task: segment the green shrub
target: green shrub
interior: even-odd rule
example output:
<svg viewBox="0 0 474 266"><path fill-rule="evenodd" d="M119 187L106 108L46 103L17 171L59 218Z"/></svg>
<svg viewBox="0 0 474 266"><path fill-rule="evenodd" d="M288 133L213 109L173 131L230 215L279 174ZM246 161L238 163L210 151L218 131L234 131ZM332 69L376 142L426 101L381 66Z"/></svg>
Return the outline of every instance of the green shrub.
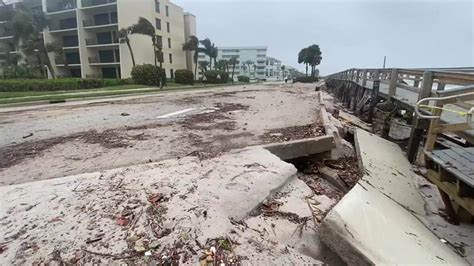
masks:
<svg viewBox="0 0 474 266"><path fill-rule="evenodd" d="M245 82L249 83L250 82L250 78L249 77L240 75L240 76L237 77L238 81L241 82Z"/></svg>
<svg viewBox="0 0 474 266"><path fill-rule="evenodd" d="M194 81L194 77L193 72L185 69L180 69L182 70L176 70L175 73L175 83L186 84L193 85Z"/></svg>
<svg viewBox="0 0 474 266"><path fill-rule="evenodd" d="M304 83L310 83L319 81L318 77L314 77L308 76L309 77L303 76L301 77L296 77L293 79L293 83L299 82Z"/></svg>
<svg viewBox="0 0 474 266"><path fill-rule="evenodd" d="M209 70L211 71L206 71L204 74L206 78L206 83L212 84L216 84L227 83L229 80L229 75L227 72L218 70Z"/></svg>
<svg viewBox="0 0 474 266"><path fill-rule="evenodd" d="M103 86L106 87L114 86L125 85L133 84L133 80L131 79L103 79Z"/></svg>
<svg viewBox="0 0 474 266"><path fill-rule="evenodd" d="M133 67L131 73L132 78L135 83L150 86L158 86L160 83L160 81L163 81L163 85L167 84L166 83L166 75L165 71L160 68L161 67L150 65L152 64L146 64L142 65L138 65Z"/></svg>
<svg viewBox="0 0 474 266"><path fill-rule="evenodd" d="M128 79L91 79L69 78L61 78L57 79L16 79L0 80L0 92L15 91L60 91L76 90L93 89L97 88L121 85L132 84L132 80Z"/></svg>
<svg viewBox="0 0 474 266"><path fill-rule="evenodd" d="M39 79L43 78L43 77L39 68L37 67L32 67L25 65L16 65L14 66L4 67L3 74L3 78L8 79Z"/></svg>

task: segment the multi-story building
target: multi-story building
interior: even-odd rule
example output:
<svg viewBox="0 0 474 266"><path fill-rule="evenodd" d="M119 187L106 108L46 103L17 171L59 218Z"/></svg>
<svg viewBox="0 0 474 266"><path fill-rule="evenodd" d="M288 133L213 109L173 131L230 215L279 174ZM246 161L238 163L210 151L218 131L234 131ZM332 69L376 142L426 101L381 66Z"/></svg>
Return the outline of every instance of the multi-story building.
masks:
<svg viewBox="0 0 474 266"><path fill-rule="evenodd" d="M240 75L248 76L252 79L266 79L265 72L267 56L266 57L267 47L263 46L256 46L254 47L218 47L218 54L217 61L224 59L228 60L232 58L236 58L238 62L234 70L234 76L235 78ZM198 62L206 61L209 62L209 58L207 55L200 53L198 57ZM202 73L202 70L199 72Z"/></svg>
<svg viewBox="0 0 474 266"><path fill-rule="evenodd" d="M173 78L175 69L193 69L192 59L187 59L187 53L182 50L182 45L190 35L196 35L196 19L192 14L184 13L182 8L167 0L42 0L36 0L49 20L49 27L43 31L45 43L58 43L63 46L64 57L50 52L50 57L57 75L66 75L66 69L73 76L87 78L129 78L133 66L131 56L127 45L120 44L118 33L120 29L128 27L138 22L139 17L144 17L155 25L158 40L163 46L163 66L168 78ZM134 34L129 36L136 64L155 64L154 51L150 36ZM10 33L0 31L0 48L6 43L11 46L8 40L13 37ZM17 47L7 47L11 50Z"/></svg>
<svg viewBox="0 0 474 266"><path fill-rule="evenodd" d="M271 57L267 57L266 64L265 72L266 80L273 81L282 80L281 69L281 61L277 59Z"/></svg>

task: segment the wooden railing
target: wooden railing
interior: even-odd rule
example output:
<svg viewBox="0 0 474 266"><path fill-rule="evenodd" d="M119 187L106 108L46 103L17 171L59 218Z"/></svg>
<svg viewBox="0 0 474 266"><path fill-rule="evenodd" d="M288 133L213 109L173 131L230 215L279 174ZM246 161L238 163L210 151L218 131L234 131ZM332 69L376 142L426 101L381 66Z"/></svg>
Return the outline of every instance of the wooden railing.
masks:
<svg viewBox="0 0 474 266"><path fill-rule="evenodd" d="M366 90L370 91L371 97L375 99L381 97L385 98L389 101L394 101L402 104L404 108L414 111L416 103L423 99L430 97L443 97L464 94L474 92L474 86L465 86L468 85L474 85L474 67L464 67L460 68L441 68L419 69L403 69L399 68L377 69L350 69L327 76L327 80L335 80L339 87L343 87L342 97L348 107L353 105L353 110L356 110L357 104L363 95L367 95ZM428 130L429 124L415 116L412 125L412 132L410 138L408 149L408 157L410 161L414 161L418 147L421 141L425 130ZM450 105L465 113L470 110L473 106L471 99L463 98L450 103ZM466 132L456 132L456 134L465 139L472 145L474 138L473 130ZM451 115L446 119L442 119L441 123L448 124L455 124L459 122L455 115ZM370 122L375 105L378 101L374 100L375 103L369 110L369 122ZM452 87L461 87L453 90ZM423 111L429 114L428 110ZM358 91L362 90L362 94Z"/></svg>

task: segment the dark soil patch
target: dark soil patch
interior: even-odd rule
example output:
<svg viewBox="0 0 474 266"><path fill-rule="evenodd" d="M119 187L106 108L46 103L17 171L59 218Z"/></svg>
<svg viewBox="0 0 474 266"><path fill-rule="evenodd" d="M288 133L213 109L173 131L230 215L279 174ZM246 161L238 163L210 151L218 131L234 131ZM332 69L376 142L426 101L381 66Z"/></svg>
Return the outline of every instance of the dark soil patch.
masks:
<svg viewBox="0 0 474 266"><path fill-rule="evenodd" d="M0 169L10 167L19 163L28 158L33 158L42 155L44 151L49 149L57 145L73 141L80 141L91 144L98 144L107 149L122 148L128 147L132 145L129 141L134 140L139 141L148 139L150 137L143 133L132 135L120 134L117 129L111 129L100 132L94 130L73 134L66 136L52 138L43 140L31 141L13 145L3 148L0 152Z"/></svg>
<svg viewBox="0 0 474 266"><path fill-rule="evenodd" d="M192 133L188 134L188 138L196 149L192 152L185 156L195 156L202 160L210 159L215 157L221 154L233 149L240 148L242 145L233 141L238 138L250 137L253 136L251 133L245 132L246 133L229 134L215 135L212 137L212 141L203 141L202 137L196 134Z"/></svg>
<svg viewBox="0 0 474 266"><path fill-rule="evenodd" d="M179 122L182 126L188 129L195 130L202 130L221 129L229 131L236 129L235 122L231 121L215 122L218 120L228 120L230 119L226 114L233 111L240 110L247 110L248 106L240 104L230 103L218 103L213 106L219 109L213 112L192 115L187 117L183 120Z"/></svg>
<svg viewBox="0 0 474 266"><path fill-rule="evenodd" d="M166 126L165 124L161 124L155 123L153 124L149 124L137 126L125 126L125 129L128 130L139 130L152 129Z"/></svg>
<svg viewBox="0 0 474 266"><path fill-rule="evenodd" d="M259 137L266 142L281 142L301 139L310 138L321 136L325 136L325 131L323 126L318 123L315 123L307 125L288 127L269 130L269 131L261 136Z"/></svg>
<svg viewBox="0 0 474 266"><path fill-rule="evenodd" d="M302 180L318 195L324 195L337 200L341 199L344 193L339 190L320 176L320 169L325 166L330 168L337 172L338 175L349 191L354 185L355 185L362 175L359 170L357 158L353 157L342 158L337 160L330 160L319 158L304 157L289 161L298 169L298 177Z"/></svg>

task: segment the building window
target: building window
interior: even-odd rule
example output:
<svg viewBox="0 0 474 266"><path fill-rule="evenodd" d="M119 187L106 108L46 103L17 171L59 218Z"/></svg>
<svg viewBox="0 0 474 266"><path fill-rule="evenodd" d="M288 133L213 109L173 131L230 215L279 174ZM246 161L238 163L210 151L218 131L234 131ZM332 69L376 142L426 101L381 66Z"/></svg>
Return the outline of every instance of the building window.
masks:
<svg viewBox="0 0 474 266"><path fill-rule="evenodd" d="M155 0L155 11L158 13L160 13L160 4L158 0Z"/></svg>
<svg viewBox="0 0 474 266"><path fill-rule="evenodd" d="M170 52L169 57L170 64L174 63L172 61L172 55Z"/></svg>
<svg viewBox="0 0 474 266"><path fill-rule="evenodd" d="M158 46L162 47L163 45L162 40L162 36L158 35L156 35L157 39L156 38L157 44Z"/></svg>
<svg viewBox="0 0 474 266"><path fill-rule="evenodd" d="M161 30L161 20L159 19L155 19L156 24L156 28L159 30Z"/></svg>
<svg viewBox="0 0 474 266"><path fill-rule="evenodd" d="M170 24L171 23L167 22L167 32L170 33Z"/></svg>
<svg viewBox="0 0 474 266"><path fill-rule="evenodd" d="M172 49L171 48L171 38L168 38L168 48Z"/></svg>
<svg viewBox="0 0 474 266"><path fill-rule="evenodd" d="M173 79L174 77L174 73L173 69L170 69L170 78Z"/></svg>
<svg viewBox="0 0 474 266"><path fill-rule="evenodd" d="M165 7L166 15L168 18L169 16L169 7L167 6Z"/></svg>

